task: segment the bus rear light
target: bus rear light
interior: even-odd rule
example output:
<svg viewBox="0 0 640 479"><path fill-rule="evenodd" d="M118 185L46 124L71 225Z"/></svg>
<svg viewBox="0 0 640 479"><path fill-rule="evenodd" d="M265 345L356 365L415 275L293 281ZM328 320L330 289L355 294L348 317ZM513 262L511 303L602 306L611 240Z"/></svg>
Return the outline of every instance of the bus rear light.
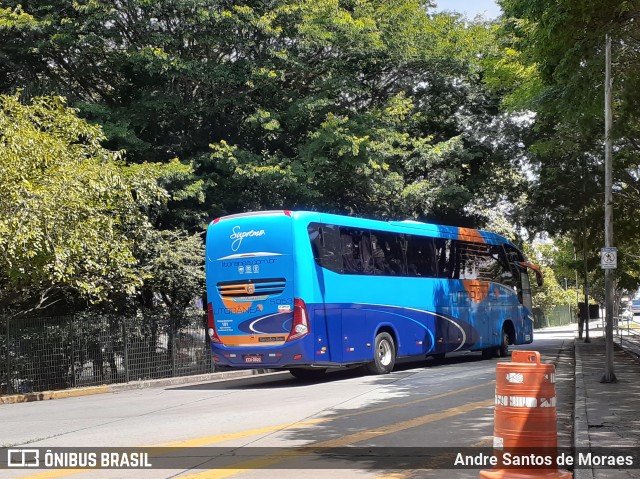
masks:
<svg viewBox="0 0 640 479"><path fill-rule="evenodd" d="M283 354L279 353L269 353L268 356L271 357L276 357L278 358L283 356Z"/></svg>
<svg viewBox="0 0 640 479"><path fill-rule="evenodd" d="M216 356L213 357L214 362L219 362L220 360L220 358Z"/></svg>
<svg viewBox="0 0 640 479"><path fill-rule="evenodd" d="M222 342L216 331L212 303L208 303L207 307L208 317L208 332L211 343L217 343L221 344Z"/></svg>
<svg viewBox="0 0 640 479"><path fill-rule="evenodd" d="M294 360L298 360L302 359L302 354L298 354L293 357Z"/></svg>
<svg viewBox="0 0 640 479"><path fill-rule="evenodd" d="M288 337L286 342L302 338L310 332L306 306L303 300L299 298L294 298L294 307L293 322L289 337Z"/></svg>
<svg viewBox="0 0 640 479"><path fill-rule="evenodd" d="M292 216L292 212L289 210L283 210L283 212L286 216L290 217Z"/></svg>

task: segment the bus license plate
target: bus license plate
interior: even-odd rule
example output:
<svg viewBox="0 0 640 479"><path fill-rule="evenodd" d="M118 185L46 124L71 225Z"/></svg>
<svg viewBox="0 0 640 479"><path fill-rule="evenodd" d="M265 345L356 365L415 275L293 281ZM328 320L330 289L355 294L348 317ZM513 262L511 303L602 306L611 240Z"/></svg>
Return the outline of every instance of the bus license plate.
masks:
<svg viewBox="0 0 640 479"><path fill-rule="evenodd" d="M244 357L245 361L245 363L261 363L262 361L262 356L255 355L257 356L246 356Z"/></svg>

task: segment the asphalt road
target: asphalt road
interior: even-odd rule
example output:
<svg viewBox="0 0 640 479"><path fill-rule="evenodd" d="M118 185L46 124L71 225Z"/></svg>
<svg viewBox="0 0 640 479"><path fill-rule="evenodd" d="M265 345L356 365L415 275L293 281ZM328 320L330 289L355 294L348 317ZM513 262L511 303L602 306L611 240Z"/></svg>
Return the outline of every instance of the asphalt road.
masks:
<svg viewBox="0 0 640 479"><path fill-rule="evenodd" d="M77 478L181 478L196 479L234 477L240 479L276 477L280 479L328 477L405 479L423 477L478 478L478 470L443 470L430 461L430 470L416 467L415 460L399 461L394 448L419 447L421 451L444 447L467 452L465 448L492 447L496 360L481 360L479 353L461 353L437 363L432 360L399 364L393 373L383 376L366 375L360 369L329 373L322 381L300 382L284 372L231 380L38 402L4 405L0 407L0 442L4 448L68 448L99 453L103 448L140 447L166 448L180 446L177 458L150 457L149 462L155 465L172 463L168 469L108 469L0 470L0 477L44 479L73 476ZM517 348L541 351L544 361L556 361L558 370L558 417L560 445L570 441L571 425L573 332L559 331L539 332L533 345ZM222 462L211 462L211 455L223 455ZM168 449L153 449L159 456Z"/></svg>

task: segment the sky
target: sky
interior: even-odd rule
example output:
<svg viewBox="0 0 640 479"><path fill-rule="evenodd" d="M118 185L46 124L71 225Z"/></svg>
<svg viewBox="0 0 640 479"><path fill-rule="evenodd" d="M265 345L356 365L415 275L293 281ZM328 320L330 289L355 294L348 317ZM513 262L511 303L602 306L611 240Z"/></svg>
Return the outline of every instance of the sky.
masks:
<svg viewBox="0 0 640 479"><path fill-rule="evenodd" d="M446 10L455 11L462 13L471 19L478 15L482 15L488 19L493 19L500 15L500 9L494 0L435 0L437 4L436 11L442 11Z"/></svg>

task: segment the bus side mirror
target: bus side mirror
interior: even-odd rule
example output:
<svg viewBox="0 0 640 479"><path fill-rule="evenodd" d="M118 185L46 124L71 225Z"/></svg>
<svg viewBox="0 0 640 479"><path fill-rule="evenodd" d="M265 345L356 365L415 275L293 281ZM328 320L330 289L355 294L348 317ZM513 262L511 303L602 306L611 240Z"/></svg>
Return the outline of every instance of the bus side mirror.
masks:
<svg viewBox="0 0 640 479"><path fill-rule="evenodd" d="M521 268L527 268L533 270L535 274L536 278L536 282L539 287L540 287L544 284L543 274L539 267L531 263L523 262L516 262L516 265L520 267Z"/></svg>
<svg viewBox="0 0 640 479"><path fill-rule="evenodd" d="M536 270L535 272L536 280L538 287L542 287L544 283L543 276L541 272Z"/></svg>

